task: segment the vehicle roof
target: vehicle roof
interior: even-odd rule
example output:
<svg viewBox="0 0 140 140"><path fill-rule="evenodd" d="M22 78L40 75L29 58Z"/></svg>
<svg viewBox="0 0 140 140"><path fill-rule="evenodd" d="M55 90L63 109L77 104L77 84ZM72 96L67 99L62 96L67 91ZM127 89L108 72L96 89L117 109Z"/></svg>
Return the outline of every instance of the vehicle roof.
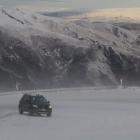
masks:
<svg viewBox="0 0 140 140"><path fill-rule="evenodd" d="M22 96L26 96L35 97L45 97L43 95L37 94L36 95L32 94L34 95L26 93Z"/></svg>

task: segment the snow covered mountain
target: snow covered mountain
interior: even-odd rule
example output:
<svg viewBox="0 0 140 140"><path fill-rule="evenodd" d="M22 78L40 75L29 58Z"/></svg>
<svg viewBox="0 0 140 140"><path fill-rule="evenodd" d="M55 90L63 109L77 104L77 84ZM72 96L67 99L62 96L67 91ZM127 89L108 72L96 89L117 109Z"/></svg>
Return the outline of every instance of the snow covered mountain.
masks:
<svg viewBox="0 0 140 140"><path fill-rule="evenodd" d="M121 77L130 85L140 85L140 47L139 49L140 41L139 33L123 27L119 24L103 22L93 22L81 19L77 20L66 20L58 18L50 17L34 13L22 11L18 9L15 9L0 7L0 78L0 90L11 89L15 89L17 84L23 89L43 88L62 87L85 86L112 85L118 85Z"/></svg>

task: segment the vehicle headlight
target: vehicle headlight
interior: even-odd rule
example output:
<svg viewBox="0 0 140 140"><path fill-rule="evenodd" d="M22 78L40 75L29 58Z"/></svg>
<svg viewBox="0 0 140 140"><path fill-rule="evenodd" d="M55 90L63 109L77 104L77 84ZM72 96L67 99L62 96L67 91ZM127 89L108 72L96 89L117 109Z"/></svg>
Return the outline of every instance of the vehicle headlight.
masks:
<svg viewBox="0 0 140 140"><path fill-rule="evenodd" d="M50 104L49 108L51 109L52 107Z"/></svg>
<svg viewBox="0 0 140 140"><path fill-rule="evenodd" d="M38 108L38 106L37 105L33 105L34 108Z"/></svg>

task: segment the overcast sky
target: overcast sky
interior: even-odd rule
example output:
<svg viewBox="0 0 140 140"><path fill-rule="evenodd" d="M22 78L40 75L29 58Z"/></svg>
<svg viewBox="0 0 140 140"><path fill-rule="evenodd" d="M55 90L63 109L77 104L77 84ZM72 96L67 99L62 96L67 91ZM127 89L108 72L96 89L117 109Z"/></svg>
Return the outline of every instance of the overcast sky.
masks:
<svg viewBox="0 0 140 140"><path fill-rule="evenodd" d="M93 10L98 9L115 8L119 8L128 7L126 8L135 7L140 7L140 0L0 0L0 5L12 6L26 8L32 7L32 10L45 10L45 8L49 10L66 9L76 9Z"/></svg>

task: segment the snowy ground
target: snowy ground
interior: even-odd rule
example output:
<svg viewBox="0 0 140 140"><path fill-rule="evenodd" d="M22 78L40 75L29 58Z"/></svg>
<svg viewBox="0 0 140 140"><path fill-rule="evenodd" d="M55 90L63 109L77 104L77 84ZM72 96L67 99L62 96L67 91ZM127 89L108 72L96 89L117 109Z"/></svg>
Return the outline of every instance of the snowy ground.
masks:
<svg viewBox="0 0 140 140"><path fill-rule="evenodd" d="M130 88L128 89L114 89L94 90L90 89L82 90L65 90L47 93L43 92L44 95L52 102L53 106L53 114L51 118L43 117L39 117L24 115L19 115L17 107L18 106L18 102L22 95L12 95L0 96L0 140L62 140L140 140L140 88Z"/></svg>

